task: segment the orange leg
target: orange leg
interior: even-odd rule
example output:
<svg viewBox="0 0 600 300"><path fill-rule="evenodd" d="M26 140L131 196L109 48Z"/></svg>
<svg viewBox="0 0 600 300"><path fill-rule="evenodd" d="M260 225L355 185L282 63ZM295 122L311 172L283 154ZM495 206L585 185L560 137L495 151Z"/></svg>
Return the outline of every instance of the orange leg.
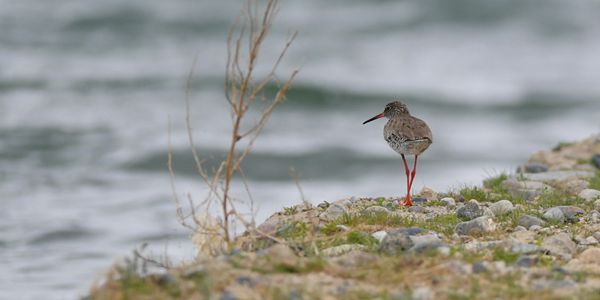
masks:
<svg viewBox="0 0 600 300"><path fill-rule="evenodd" d="M416 175L416 174L418 155L415 155L415 157L413 169L411 173L411 177L409 181L407 191L407 195L405 200L402 204L402 205L407 206L412 206L412 202L410 196L413 182ZM408 177L408 170L407 172L407 179Z"/></svg>
<svg viewBox="0 0 600 300"><path fill-rule="evenodd" d="M401 203L401 205L406 206L411 206L412 204L410 196L410 187L412 183L410 177L410 170L409 168L405 157L404 154L401 154L403 161L405 169L405 173L407 182L407 192L406 196L405 201Z"/></svg>

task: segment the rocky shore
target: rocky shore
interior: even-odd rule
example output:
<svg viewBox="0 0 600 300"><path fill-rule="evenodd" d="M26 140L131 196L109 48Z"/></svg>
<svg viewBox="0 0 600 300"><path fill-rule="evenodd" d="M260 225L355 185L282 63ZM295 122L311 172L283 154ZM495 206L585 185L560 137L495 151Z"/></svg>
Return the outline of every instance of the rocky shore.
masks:
<svg viewBox="0 0 600 300"><path fill-rule="evenodd" d="M396 198L350 198L313 205L306 203L287 208L274 214L258 227L264 236L241 235L237 240L236 251L216 257L199 257L196 262L157 273L143 274L132 264L118 267L102 285L92 289L89 299L378 299L600 299L600 134L576 143L562 143L553 149L536 153L513 174L501 174L484 180L482 186L466 186L459 190L439 192L424 188L413 199L415 207L400 207Z"/></svg>

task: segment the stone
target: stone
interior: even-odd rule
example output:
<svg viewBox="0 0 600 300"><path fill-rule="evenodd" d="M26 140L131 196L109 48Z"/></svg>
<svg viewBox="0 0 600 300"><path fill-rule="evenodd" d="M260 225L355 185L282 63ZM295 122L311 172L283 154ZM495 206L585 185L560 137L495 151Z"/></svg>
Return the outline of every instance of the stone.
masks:
<svg viewBox="0 0 600 300"><path fill-rule="evenodd" d="M479 205L476 201L472 200L468 202L463 206L457 209L456 213L459 218L463 220L470 220L483 216L484 212L484 211Z"/></svg>
<svg viewBox="0 0 600 300"><path fill-rule="evenodd" d="M548 185L544 183L536 181L520 181L513 177L506 179L502 184L502 188L508 191L510 195L516 198L522 198L527 201L532 201L539 195L545 191L549 191L553 189Z"/></svg>
<svg viewBox="0 0 600 300"><path fill-rule="evenodd" d="M550 221L560 222L564 222L565 218L564 214L560 208L558 207L554 207L549 209L544 213L543 218Z"/></svg>
<svg viewBox="0 0 600 300"><path fill-rule="evenodd" d="M382 213L386 214L390 213L390 210L384 207L375 205L376 206L370 206L363 210L363 213L372 214L377 214Z"/></svg>
<svg viewBox="0 0 600 300"><path fill-rule="evenodd" d="M595 209L600 211L600 198L598 201L597 199L594 203Z"/></svg>
<svg viewBox="0 0 600 300"><path fill-rule="evenodd" d="M578 195L578 197L583 199L588 202L592 202L596 200L596 199L600 199L600 191L593 189L583 189Z"/></svg>
<svg viewBox="0 0 600 300"><path fill-rule="evenodd" d="M383 239L387 236L387 232L385 231L378 231L371 234L371 235L381 243Z"/></svg>
<svg viewBox="0 0 600 300"><path fill-rule="evenodd" d="M379 251L386 254L391 255L396 255L406 251L411 248L414 244L407 233L398 230L394 230L389 232L383 239L380 244Z"/></svg>
<svg viewBox="0 0 600 300"><path fill-rule="evenodd" d="M322 250L322 254L325 256L331 257L338 256L357 250L362 250L366 247L364 245L356 244L342 244L344 245L340 245L328 248Z"/></svg>
<svg viewBox="0 0 600 300"><path fill-rule="evenodd" d="M434 294L430 287L423 286L417 288L412 291L412 299L415 300L430 300L434 299Z"/></svg>
<svg viewBox="0 0 600 300"><path fill-rule="evenodd" d="M549 254L561 257L562 259L569 260L576 253L577 247L575 243L571 240L570 236L566 233L559 233L552 236L545 238L542 243L541 248Z"/></svg>
<svg viewBox="0 0 600 300"><path fill-rule="evenodd" d="M488 271L485 265L481 262L474 262L472 266L472 272L476 274L483 273Z"/></svg>
<svg viewBox="0 0 600 300"><path fill-rule="evenodd" d="M316 206L319 208L323 210L327 209L329 207L330 203L326 201L320 203Z"/></svg>
<svg viewBox="0 0 600 300"><path fill-rule="evenodd" d="M495 216L505 215L506 214L511 212L514 208L513 203L508 200L500 200L490 205L489 208Z"/></svg>
<svg viewBox="0 0 600 300"><path fill-rule="evenodd" d="M408 208L408 211L412 213L428 213L429 211L430 210L426 207L416 205Z"/></svg>
<svg viewBox="0 0 600 300"><path fill-rule="evenodd" d="M428 250L436 249L443 246L446 246L440 238L436 233L428 233L430 234L418 235L410 236L411 241L413 242L413 246L408 250L417 253L421 253Z"/></svg>
<svg viewBox="0 0 600 300"><path fill-rule="evenodd" d="M429 201L436 201L438 200L438 196L436 192L432 189L428 187L424 186L419 193L419 196L425 198Z"/></svg>
<svg viewBox="0 0 600 300"><path fill-rule="evenodd" d="M527 180L534 181L547 182L556 181L560 181L571 178L581 178L588 179L593 177L595 173L588 171L549 171L551 172L535 173L524 173L519 175L523 176Z"/></svg>
<svg viewBox="0 0 600 300"><path fill-rule="evenodd" d="M528 229L522 226L519 225L515 227L514 230L516 232L525 231Z"/></svg>
<svg viewBox="0 0 600 300"><path fill-rule="evenodd" d="M548 171L548 167L546 164L533 162L534 163L528 163L524 165L518 167L516 171L518 173L537 173L546 172Z"/></svg>
<svg viewBox="0 0 600 300"><path fill-rule="evenodd" d="M594 238L600 242L600 232L595 232L593 235Z"/></svg>
<svg viewBox="0 0 600 300"><path fill-rule="evenodd" d="M481 216L470 221L466 222L459 223L455 228L455 233L462 235L467 235L476 236L495 231L496 229L496 225L493 220L493 219L488 216Z"/></svg>
<svg viewBox="0 0 600 300"><path fill-rule="evenodd" d="M584 272L591 273L600 274L600 248L595 247L589 248L584 251L576 258L569 261L565 267L568 271L573 272Z"/></svg>
<svg viewBox="0 0 600 300"><path fill-rule="evenodd" d="M491 241L479 241L475 240L464 244L464 249L471 252L479 252L485 250L493 249L501 246L505 242L501 240Z"/></svg>
<svg viewBox="0 0 600 300"><path fill-rule="evenodd" d="M414 205L423 205L428 202L428 199L423 197L416 197L412 198L412 201Z"/></svg>
<svg viewBox="0 0 600 300"><path fill-rule="evenodd" d="M261 257L261 258L265 258L270 266L276 267L295 268L298 263L298 258L291 248L285 245L281 244L276 244L268 248L257 252L257 255Z"/></svg>
<svg viewBox="0 0 600 300"><path fill-rule="evenodd" d="M536 232L541 230L542 228L541 226L537 225L533 225L528 229L531 231Z"/></svg>
<svg viewBox="0 0 600 300"><path fill-rule="evenodd" d="M457 206L456 205L456 203L454 199L450 197L445 197L440 200L444 206L451 207Z"/></svg>
<svg viewBox="0 0 600 300"><path fill-rule="evenodd" d="M528 268L534 266L538 263L538 257L534 255L523 255L519 257L515 263L515 265L519 267Z"/></svg>
<svg viewBox="0 0 600 300"><path fill-rule="evenodd" d="M568 193L574 195L578 195L582 190L587 189L589 185L589 181L583 179L575 178L570 178L557 182L555 185L555 187Z"/></svg>
<svg viewBox="0 0 600 300"><path fill-rule="evenodd" d="M597 168L600 169L600 154L596 154L592 157L592 161L593 165Z"/></svg>
<svg viewBox="0 0 600 300"><path fill-rule="evenodd" d="M545 222L539 218L529 215L524 215L518 220L518 224L528 229L532 229L530 228L535 225L541 227L545 225Z"/></svg>
<svg viewBox="0 0 600 300"><path fill-rule="evenodd" d="M339 218L344 215L348 213L348 210L346 206L339 203L333 203L329 205L326 210L319 215L319 219L326 221L332 221Z"/></svg>

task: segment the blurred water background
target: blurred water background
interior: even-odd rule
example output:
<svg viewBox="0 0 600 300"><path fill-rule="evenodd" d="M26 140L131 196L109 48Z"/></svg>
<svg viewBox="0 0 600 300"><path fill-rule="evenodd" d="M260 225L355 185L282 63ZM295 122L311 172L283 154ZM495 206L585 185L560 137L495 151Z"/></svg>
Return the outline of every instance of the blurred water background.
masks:
<svg viewBox="0 0 600 300"><path fill-rule="evenodd" d="M72 299L85 294L89 287L113 262L144 242L149 242L158 256L165 252L176 260L192 258L194 253L186 231L176 224L166 164L168 119L171 119L178 193L203 197L203 187L192 166L184 123L184 85L196 54L199 60L192 83L194 132L201 153L216 158L227 146L229 119L222 91L228 27L238 14L241 1L152 0L54 1L0 0L0 299ZM364 126L360 123L381 111L385 103L398 97L408 104L413 114L429 122L434 134L434 143L421 160L414 191L425 185L441 190L479 183L483 177L512 170L535 150L551 147L557 143L585 137L600 130L600 1L519 0L430 0L414 1L284 0L264 56L272 57L293 30L300 33L279 73L282 77L295 67L302 68L286 103L277 110L245 166L254 199L260 207L259 218L300 201L300 195L288 171L295 167L307 198L314 203L350 196L401 196L405 191L401 161L382 139L383 120Z"/></svg>

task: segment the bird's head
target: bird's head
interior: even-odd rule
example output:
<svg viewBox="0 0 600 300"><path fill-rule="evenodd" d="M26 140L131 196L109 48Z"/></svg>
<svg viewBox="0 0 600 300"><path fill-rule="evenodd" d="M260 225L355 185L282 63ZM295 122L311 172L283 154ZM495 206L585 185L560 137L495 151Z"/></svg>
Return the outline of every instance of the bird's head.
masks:
<svg viewBox="0 0 600 300"><path fill-rule="evenodd" d="M363 122L363 124L365 124L374 120L385 117L389 119L395 117L403 115L408 115L410 114L406 105L403 103L399 101L389 102L385 107L384 112L375 116L367 121Z"/></svg>

